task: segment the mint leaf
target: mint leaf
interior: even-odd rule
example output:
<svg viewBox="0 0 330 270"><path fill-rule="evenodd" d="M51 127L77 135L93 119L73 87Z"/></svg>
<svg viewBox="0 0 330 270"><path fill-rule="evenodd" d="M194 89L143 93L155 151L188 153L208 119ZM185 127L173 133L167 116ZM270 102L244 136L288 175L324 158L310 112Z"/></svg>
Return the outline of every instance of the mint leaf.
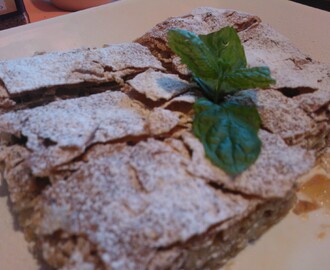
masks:
<svg viewBox="0 0 330 270"><path fill-rule="evenodd" d="M258 157L261 149L261 142L258 136L258 131L260 127L260 119L257 111L255 107L245 106L232 102L228 102L218 105L204 99L199 99L194 106L195 114L193 125L193 129L195 136L199 138L203 145L207 156L212 162L212 163L231 175L238 175L252 165Z"/></svg>
<svg viewBox="0 0 330 270"><path fill-rule="evenodd" d="M193 74L194 76L206 79L210 79L214 78L218 76L218 67L216 63L216 59L213 53L210 49L198 36L191 32L184 30L178 29L168 31L168 45L175 53L181 57L182 63L186 64Z"/></svg>
<svg viewBox="0 0 330 270"><path fill-rule="evenodd" d="M222 90L226 93L230 93L237 92L237 90L240 90L252 88L267 88L270 84L274 84L275 80L271 78L269 67L264 67L241 68L229 73L226 73L223 79Z"/></svg>
<svg viewBox="0 0 330 270"><path fill-rule="evenodd" d="M244 49L239 38L235 29L231 27L225 27L219 31L205 35L199 35L200 38L213 53L216 54L217 59L217 63L221 68L223 72L228 72L233 71L239 68L246 67L247 64Z"/></svg>
<svg viewBox="0 0 330 270"><path fill-rule="evenodd" d="M219 101L218 100L219 96L216 91L217 90L214 90L219 88L219 81L217 80L208 79L204 80L203 79L198 77L194 77L194 79L201 88L201 89L203 93L208 99L216 101L215 100Z"/></svg>
<svg viewBox="0 0 330 270"><path fill-rule="evenodd" d="M214 108L214 103L207 99L203 98L200 98L195 102L194 107L195 114L198 114L203 112Z"/></svg>
<svg viewBox="0 0 330 270"><path fill-rule="evenodd" d="M276 81L271 78L269 68L265 67L259 67L247 68L247 63L244 48L235 29L231 27L225 27L219 31L206 35L197 35L189 31L178 29L173 29L168 32L168 42L169 46L176 54L180 56L183 63L192 71L194 79L200 86L207 97L217 103L226 95L231 94L243 89L252 88L267 88Z"/></svg>
<svg viewBox="0 0 330 270"><path fill-rule="evenodd" d="M255 106L243 105L233 101L229 101L222 104L222 107L226 108L230 108L230 111L234 114L237 119L239 119L249 125L253 128L258 132L260 128L261 124L261 119L258 112L257 108Z"/></svg>

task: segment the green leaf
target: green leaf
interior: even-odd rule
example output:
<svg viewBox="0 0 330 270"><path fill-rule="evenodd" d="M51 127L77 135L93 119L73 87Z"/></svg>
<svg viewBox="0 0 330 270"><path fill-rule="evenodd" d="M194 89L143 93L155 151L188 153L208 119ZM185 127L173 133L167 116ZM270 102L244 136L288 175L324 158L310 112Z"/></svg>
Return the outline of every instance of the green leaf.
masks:
<svg viewBox="0 0 330 270"><path fill-rule="evenodd" d="M271 78L269 67L264 67L241 68L229 73L226 73L223 79L222 90L228 93L236 92L238 90L253 88L266 88L277 81Z"/></svg>
<svg viewBox="0 0 330 270"><path fill-rule="evenodd" d="M209 110L214 109L214 103L209 100L205 98L199 98L195 103L193 106L196 115L197 114L198 114L204 111L205 111Z"/></svg>
<svg viewBox="0 0 330 270"><path fill-rule="evenodd" d="M235 29L229 26L223 28L219 31L205 35L199 35L200 38L213 53L216 56L218 65L222 70L224 72L230 72L243 67L247 65L245 53L239 37Z"/></svg>
<svg viewBox="0 0 330 270"><path fill-rule="evenodd" d="M191 32L185 30L177 29L173 29L168 32L168 44L171 49L181 58L182 63L186 64L191 71L195 76L203 79L214 78L218 77L218 67L213 53L203 42L198 36Z"/></svg>
<svg viewBox="0 0 330 270"><path fill-rule="evenodd" d="M207 97L212 100L218 103L220 99L226 95L235 93L240 90L252 88L266 88L275 82L270 75L270 71L268 67L259 67L247 68L247 63L245 53L239 37L235 29L231 27L225 27L219 31L205 35L198 36L191 32L185 30L175 29L169 31L168 36L168 44L173 51L180 56L183 63L192 71L194 79L200 86Z"/></svg>
<svg viewBox="0 0 330 270"><path fill-rule="evenodd" d="M258 137L258 132L260 125L260 118L255 107L245 106L231 102L225 103L219 105L203 100L198 100L195 106L195 117L193 123L193 129L195 136L199 138L203 145L207 156L214 164L222 169L230 175L238 175L252 165L258 157L261 149L261 142Z"/></svg>
<svg viewBox="0 0 330 270"><path fill-rule="evenodd" d="M213 79L204 80L200 78L196 77L194 77L194 80L197 82L201 89L203 93L208 99L213 100L216 102L217 102L216 98L217 94L215 89L219 88L217 86L218 80L211 80Z"/></svg>
<svg viewBox="0 0 330 270"><path fill-rule="evenodd" d="M253 127L258 132L260 128L261 124L261 119L258 112L257 108L254 106L249 106L240 104L237 102L233 101L229 101L222 104L222 105L225 109L229 109L235 116L238 119Z"/></svg>

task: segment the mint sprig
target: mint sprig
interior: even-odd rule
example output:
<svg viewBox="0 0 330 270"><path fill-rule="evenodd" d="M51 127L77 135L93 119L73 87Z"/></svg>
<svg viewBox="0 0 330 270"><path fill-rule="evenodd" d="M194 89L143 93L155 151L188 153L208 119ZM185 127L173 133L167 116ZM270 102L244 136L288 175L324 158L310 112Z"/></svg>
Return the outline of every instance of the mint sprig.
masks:
<svg viewBox="0 0 330 270"><path fill-rule="evenodd" d="M173 52L180 56L182 63L186 64L191 71L195 80L201 87L207 97L217 103L225 96L247 88L264 88L276 82L270 76L270 71L268 67L255 67L251 68L247 67L247 63L244 49L235 29L231 27L225 27L219 31L206 35L197 35L188 31L180 29L173 29L168 32L168 43Z"/></svg>
<svg viewBox="0 0 330 270"><path fill-rule="evenodd" d="M194 106L195 114L193 125L194 134L199 138L203 145L207 156L215 165L232 175L236 175L244 171L254 163L260 154L261 142L258 136L260 125L260 119L257 109L252 106L246 106L233 102L224 102L225 96L234 94L240 90L252 88L267 88L276 81L271 78L269 68L264 66L260 67L248 67L244 49L235 29L231 27L225 27L219 31L206 35L197 35L189 31L178 29L173 29L168 32L168 45L181 59L182 63L186 64L192 73L193 79L199 84L206 99L199 99Z"/></svg>

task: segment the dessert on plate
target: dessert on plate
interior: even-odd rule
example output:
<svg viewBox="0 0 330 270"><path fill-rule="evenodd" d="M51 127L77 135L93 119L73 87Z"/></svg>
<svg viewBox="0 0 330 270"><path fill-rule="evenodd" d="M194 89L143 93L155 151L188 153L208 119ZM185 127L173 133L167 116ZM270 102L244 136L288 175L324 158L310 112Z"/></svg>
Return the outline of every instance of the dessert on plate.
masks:
<svg viewBox="0 0 330 270"><path fill-rule="evenodd" d="M169 19L159 24L134 42L109 46L97 49L82 49L44 54L22 59L0 62L0 123L1 145L0 157L4 179L7 183L10 197L28 241L33 244L35 254L52 267L60 270L218 269L247 245L256 239L285 216L294 204L298 178L314 166L316 158L329 146L330 66L315 61L298 50L284 37L255 16L235 11L200 8L185 16ZM205 35L219 30L227 26L235 27L244 47L249 67L267 65L277 83L266 89L249 89L231 97L235 102L255 105L261 118L259 137L263 145L257 161L245 171L233 178L206 158L202 143L193 135L192 126L194 115L193 105L200 94L189 70L168 46L167 32L175 27Z"/></svg>

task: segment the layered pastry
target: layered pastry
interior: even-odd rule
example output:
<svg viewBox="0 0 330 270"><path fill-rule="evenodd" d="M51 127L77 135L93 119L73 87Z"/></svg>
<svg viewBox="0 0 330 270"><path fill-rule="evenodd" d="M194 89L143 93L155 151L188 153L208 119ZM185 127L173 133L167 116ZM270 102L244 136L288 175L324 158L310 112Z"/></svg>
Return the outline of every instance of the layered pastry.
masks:
<svg viewBox="0 0 330 270"><path fill-rule="evenodd" d="M97 49L79 49L67 52L48 53L22 59L0 62L1 113L0 118L1 148L0 157L3 177L7 183L10 197L28 241L32 243L35 255L55 269L70 270L218 269L252 241L257 239L287 214L294 203L298 178L313 167L316 159L329 144L330 116L330 66L314 61L294 47L287 39L255 16L235 11L200 8L185 16L166 20L132 43L119 44ZM193 104L200 95L199 87L191 80L190 71L170 49L167 42L167 32L173 28L185 29L198 34L206 34L217 31L226 26L233 26L237 31L245 49L249 66L268 65L277 83L267 89L250 89L230 98L241 104L252 103L257 107L262 122L259 134L262 144L260 156L250 168L233 178L206 158L203 146L192 132Z"/></svg>

